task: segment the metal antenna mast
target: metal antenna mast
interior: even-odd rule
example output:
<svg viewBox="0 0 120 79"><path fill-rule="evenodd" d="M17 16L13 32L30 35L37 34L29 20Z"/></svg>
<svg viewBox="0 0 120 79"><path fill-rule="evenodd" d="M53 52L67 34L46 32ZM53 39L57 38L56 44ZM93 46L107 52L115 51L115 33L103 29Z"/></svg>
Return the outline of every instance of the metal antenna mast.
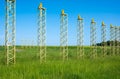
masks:
<svg viewBox="0 0 120 79"><path fill-rule="evenodd" d="M107 50L106 45L107 47L106 41L107 43L106 38L106 24L105 26L104 22L102 22L102 26L101 33L102 31L101 36L101 38L102 42L101 40L102 45L100 46L102 46L102 50L103 56L106 56L107 54Z"/></svg>
<svg viewBox="0 0 120 79"><path fill-rule="evenodd" d="M64 10L62 10L60 17L60 48L63 60L63 61L68 59L68 18L67 14L64 13Z"/></svg>
<svg viewBox="0 0 120 79"><path fill-rule="evenodd" d="M115 27L115 34L116 46L116 50L115 48L116 52L117 56L119 53L119 27Z"/></svg>
<svg viewBox="0 0 120 79"><path fill-rule="evenodd" d="M77 58L83 57L84 55L84 50L83 41L84 43L83 38L83 19L79 16L81 15L78 15L77 24Z"/></svg>
<svg viewBox="0 0 120 79"><path fill-rule="evenodd" d="M111 38L111 54L114 55L115 55L115 27L111 25L110 26L110 32L111 36L110 34Z"/></svg>
<svg viewBox="0 0 120 79"><path fill-rule="evenodd" d="M110 25L110 55L112 55L113 51L113 27L111 23Z"/></svg>
<svg viewBox="0 0 120 79"><path fill-rule="evenodd" d="M15 25L16 27L15 23L16 19L15 18L15 12L16 14L15 10L16 12L15 8L16 4L15 2L17 1L13 0L6 0L6 19L5 34L5 40L6 54L6 61L7 65L11 64L15 64L15 55L16 51L15 42L15 33L16 35L15 30Z"/></svg>
<svg viewBox="0 0 120 79"><path fill-rule="evenodd" d="M96 41L96 23L93 18L91 21L91 24L90 29L91 27L90 32L90 39L91 51L91 56L96 57L97 56L97 52Z"/></svg>
<svg viewBox="0 0 120 79"><path fill-rule="evenodd" d="M119 42L118 40L119 44L119 55L120 55L120 26L119 29L119 34L118 36L119 38L118 37Z"/></svg>
<svg viewBox="0 0 120 79"><path fill-rule="evenodd" d="M45 62L46 60L46 9L42 7L42 3L41 2L38 8L39 10L38 23L38 45L40 56L40 62Z"/></svg>
<svg viewBox="0 0 120 79"><path fill-rule="evenodd" d="M115 34L116 36L115 27L114 25L113 30L113 54L114 56L116 52L115 48L116 50L116 38Z"/></svg>

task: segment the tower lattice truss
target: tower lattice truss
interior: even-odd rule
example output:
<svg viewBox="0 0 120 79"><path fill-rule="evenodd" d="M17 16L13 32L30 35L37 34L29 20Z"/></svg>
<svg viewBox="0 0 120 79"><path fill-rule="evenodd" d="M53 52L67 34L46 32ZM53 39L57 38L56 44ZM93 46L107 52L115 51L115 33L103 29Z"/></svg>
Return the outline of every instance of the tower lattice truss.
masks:
<svg viewBox="0 0 120 79"><path fill-rule="evenodd" d="M46 9L42 7L42 4L40 4L39 7L39 12L38 25L38 45L40 57L40 62L45 62L46 58Z"/></svg>
<svg viewBox="0 0 120 79"><path fill-rule="evenodd" d="M96 41L96 22L95 24L94 19L92 19L90 29L90 39L91 51L91 55L92 57L96 57L97 56L97 52Z"/></svg>
<svg viewBox="0 0 120 79"><path fill-rule="evenodd" d="M68 18L67 13L66 15L62 9L61 19L60 17L61 21L60 19L60 48L63 60L67 60L68 58L68 44L67 46L68 40Z"/></svg>
<svg viewBox="0 0 120 79"><path fill-rule="evenodd" d="M83 19L79 16L78 15L77 26L77 57L79 58L84 56L84 52L83 39Z"/></svg>
<svg viewBox="0 0 120 79"><path fill-rule="evenodd" d="M119 28L119 32L118 36L119 38L118 37L119 41L119 56L120 54L120 26Z"/></svg>
<svg viewBox="0 0 120 79"><path fill-rule="evenodd" d="M102 22L102 26L101 33L102 31L101 36L102 49L103 56L107 55L107 48L106 45L107 47L106 41L107 43L106 38L106 24L105 26L104 22Z"/></svg>
<svg viewBox="0 0 120 79"><path fill-rule="evenodd" d="M111 43L110 44L111 50L111 54L114 55L115 54L114 45L115 45L114 42L114 28L111 24L110 29L110 39Z"/></svg>
<svg viewBox="0 0 120 79"><path fill-rule="evenodd" d="M16 50L15 45L15 0L6 0L6 22L5 35L5 39L6 53L7 64L15 64L15 55L16 51L14 50Z"/></svg>
<svg viewBox="0 0 120 79"><path fill-rule="evenodd" d="M110 42L111 50L111 54L114 55L119 55L120 53L120 27L112 26L111 24L110 29L110 34L111 44Z"/></svg>
<svg viewBox="0 0 120 79"><path fill-rule="evenodd" d="M115 50L115 54L118 55L119 55L119 48L120 50L119 46L119 42L120 44L119 39L119 27L115 27L115 47L116 45Z"/></svg>

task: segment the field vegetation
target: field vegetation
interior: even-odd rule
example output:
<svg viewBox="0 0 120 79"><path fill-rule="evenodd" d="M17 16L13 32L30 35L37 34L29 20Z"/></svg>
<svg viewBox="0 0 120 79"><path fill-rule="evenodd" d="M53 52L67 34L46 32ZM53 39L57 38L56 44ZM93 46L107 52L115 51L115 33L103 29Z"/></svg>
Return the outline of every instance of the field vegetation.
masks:
<svg viewBox="0 0 120 79"><path fill-rule="evenodd" d="M38 50L37 47L23 47L17 46L16 60L16 64L14 65L9 65L9 66L5 64L5 52L4 47L1 46L0 49L0 79L120 79L120 56L115 56L107 55L106 57L102 57L101 55L101 51L98 47L98 57L94 58L89 57L90 49L90 47L85 47L85 57L80 59L77 59L76 54L76 47L74 46L69 46L69 59L66 61L62 61L62 59L60 55L60 48L56 46L48 46L47 49L47 58L45 63L40 63ZM108 52L110 52L109 48L108 47Z"/></svg>

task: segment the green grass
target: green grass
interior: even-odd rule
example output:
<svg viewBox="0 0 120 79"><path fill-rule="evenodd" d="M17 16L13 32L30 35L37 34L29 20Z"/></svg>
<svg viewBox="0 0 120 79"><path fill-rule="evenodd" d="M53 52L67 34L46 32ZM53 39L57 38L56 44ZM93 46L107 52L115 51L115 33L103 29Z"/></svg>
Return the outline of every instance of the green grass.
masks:
<svg viewBox="0 0 120 79"><path fill-rule="evenodd" d="M90 48L89 47L85 47L85 53L87 56L83 59L76 59L76 47L73 46L69 47L69 60L63 62L60 56L60 51L59 47L54 47L51 46L47 47L47 59L45 63L40 64L38 55L39 55L36 48L26 48L24 49L20 47L17 47L16 59L16 63L17 64L8 66L4 64L5 59L5 55L4 48L2 47L0 47L0 79L120 79L120 56L108 56L104 57L104 58L99 55L98 57L93 59L88 57L89 55ZM97 50L99 50L98 52L100 55L100 49Z"/></svg>

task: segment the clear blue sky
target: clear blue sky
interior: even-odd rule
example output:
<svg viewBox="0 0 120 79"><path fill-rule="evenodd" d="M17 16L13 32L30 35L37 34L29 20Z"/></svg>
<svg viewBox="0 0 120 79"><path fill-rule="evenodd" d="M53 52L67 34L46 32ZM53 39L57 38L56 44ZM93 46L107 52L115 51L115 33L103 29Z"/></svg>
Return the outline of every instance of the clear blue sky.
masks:
<svg viewBox="0 0 120 79"><path fill-rule="evenodd" d="M101 35L101 28L100 30L101 24L101 22L104 21L107 26L107 39L109 39L109 25L112 24L116 26L120 26L120 0L16 0L16 22L16 43L18 44L22 44L21 41L21 40L26 40L26 43L23 41L25 44L30 44L30 43L33 39L36 43L37 35L37 8L40 2L42 2L44 7L47 9L47 14L46 18L47 24L46 29L47 27L47 45L59 45L59 41L60 15L61 10L64 9L65 11L68 15L68 21L69 19L68 26L68 44L71 45L76 45L76 33L77 17L79 13L83 18L84 20L84 43L85 45L89 45L90 43L90 22L92 18L94 18L97 24L97 42L100 42L101 38L100 33ZM0 0L0 44L3 44L4 37L5 23L5 0Z"/></svg>

